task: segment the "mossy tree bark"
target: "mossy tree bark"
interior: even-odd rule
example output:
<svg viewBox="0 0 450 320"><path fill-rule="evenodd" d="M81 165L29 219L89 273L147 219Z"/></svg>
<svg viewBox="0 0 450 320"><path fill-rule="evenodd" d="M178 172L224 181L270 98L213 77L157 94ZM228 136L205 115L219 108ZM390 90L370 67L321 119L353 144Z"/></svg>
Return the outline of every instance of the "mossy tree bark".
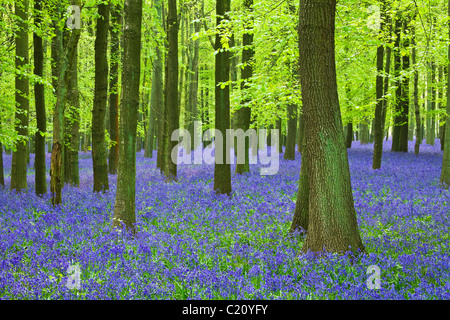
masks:
<svg viewBox="0 0 450 320"><path fill-rule="evenodd" d="M57 53L55 56L59 57L56 64L58 73L56 95L56 102L53 114L53 140L51 160L51 170L50 168L51 178L50 191L52 195L52 204L55 206L60 204L62 200L62 196L61 192L62 188L62 150L63 152L62 130L61 125L63 124L64 106L67 95L67 81L68 71L74 60L76 49L81 32L81 30L74 28L71 33L65 49L63 45L63 34L61 30L56 29L56 38L52 47Z"/></svg>
<svg viewBox="0 0 450 320"><path fill-rule="evenodd" d="M336 0L304 0L300 2L299 33L300 62L299 67L305 120L306 146L304 151L306 155L308 182L308 224L306 240L302 248L302 252L343 252L360 250L364 249L359 233L353 199L347 153L345 146L337 89L335 55L335 20Z"/></svg>
<svg viewBox="0 0 450 320"><path fill-rule="evenodd" d="M113 222L113 227L121 228L123 223L126 229L134 233L136 231L135 226L135 194L136 172L136 142L137 116L139 104L140 68L141 36L142 10L142 0L126 0L124 4L123 64L122 75L122 79L128 79L122 83L122 96L120 105L119 128L119 157L117 175L117 189L115 203Z"/></svg>

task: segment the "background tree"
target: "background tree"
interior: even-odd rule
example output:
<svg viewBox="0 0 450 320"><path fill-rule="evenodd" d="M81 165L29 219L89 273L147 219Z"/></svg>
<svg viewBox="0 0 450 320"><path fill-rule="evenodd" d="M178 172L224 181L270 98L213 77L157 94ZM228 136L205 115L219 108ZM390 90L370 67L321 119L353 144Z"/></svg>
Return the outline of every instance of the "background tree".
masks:
<svg viewBox="0 0 450 320"><path fill-rule="evenodd" d="M110 140L113 142L110 148L109 153L108 170L110 174L117 174L117 169L119 145L119 84L120 47L120 38L122 23L122 6L119 4L115 5L111 4L111 8L110 13L111 17L110 32L111 37L110 48L110 73L109 86L110 90L109 101L109 124Z"/></svg>

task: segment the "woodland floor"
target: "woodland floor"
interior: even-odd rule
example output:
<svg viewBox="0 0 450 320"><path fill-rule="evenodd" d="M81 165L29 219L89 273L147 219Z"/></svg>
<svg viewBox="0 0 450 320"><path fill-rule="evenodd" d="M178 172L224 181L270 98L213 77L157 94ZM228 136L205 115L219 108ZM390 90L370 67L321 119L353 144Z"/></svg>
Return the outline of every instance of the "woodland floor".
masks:
<svg viewBox="0 0 450 320"><path fill-rule="evenodd" d="M362 146L356 141L349 153L350 171L360 232L368 254L359 256L353 264L349 256L330 255L326 259L315 260L309 255L299 255L304 236L286 237L293 216L301 158L297 152L295 161L281 160L278 175L260 176L257 164L251 167L252 173L240 176L232 175L233 197L219 196L212 192L214 165L179 165L179 182L165 184L152 159L144 159L142 150L137 157L136 205L138 234L134 239L126 235L110 231L116 188L116 176L109 175L110 191L102 194L92 194L92 162L90 153L80 153L80 188L65 186L63 190L63 206L52 208L48 195L41 199L34 194L33 154L29 165L28 192L17 194L9 192L11 156L4 155L6 189L0 189L0 299L450 299L449 216L450 192L439 187L442 157L438 139L435 146L421 145L421 155L388 152L392 143L385 143L381 170L371 170L373 144ZM69 289L67 268L77 263L81 271L81 289ZM381 269L381 289L369 289L366 282L370 275L366 271L373 264ZM408 148L413 151L413 141ZM47 158L49 168L50 154Z"/></svg>

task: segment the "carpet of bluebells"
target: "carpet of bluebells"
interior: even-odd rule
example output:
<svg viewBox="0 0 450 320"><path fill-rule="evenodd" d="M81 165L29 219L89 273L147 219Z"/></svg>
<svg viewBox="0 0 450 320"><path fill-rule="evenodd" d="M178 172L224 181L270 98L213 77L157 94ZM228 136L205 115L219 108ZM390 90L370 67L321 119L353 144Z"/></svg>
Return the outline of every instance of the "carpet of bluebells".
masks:
<svg viewBox="0 0 450 320"><path fill-rule="evenodd" d="M177 182L165 183L155 164L155 158L145 159L142 152L137 155L136 209L138 234L134 238L124 233L110 230L116 190L116 176L109 175L110 191L99 194L93 194L92 162L90 153L80 153L80 187L64 186L63 191L63 205L53 209L48 194L41 199L34 194L34 159L32 154L28 174L28 191L17 194L9 190L10 180L11 156L4 155L6 188L0 188L0 299L450 299L449 216L450 192L439 186L442 156L438 139L434 147L421 144L421 153L418 157L411 153L390 153L391 142L385 142L382 169L371 170L373 144L363 146L355 141L349 155L352 185L360 232L368 254L358 256L330 254L320 260L309 254L299 254L305 235L287 236L294 211L301 157L297 152L295 161L280 160L279 174L261 177L258 168L264 165L252 165L251 173L232 177L233 197L216 195L213 190L214 165L179 165ZM368 289L368 268L373 264L381 269L381 289ZM80 287L70 289L68 268L76 264L81 270ZM47 154L47 169L51 160Z"/></svg>

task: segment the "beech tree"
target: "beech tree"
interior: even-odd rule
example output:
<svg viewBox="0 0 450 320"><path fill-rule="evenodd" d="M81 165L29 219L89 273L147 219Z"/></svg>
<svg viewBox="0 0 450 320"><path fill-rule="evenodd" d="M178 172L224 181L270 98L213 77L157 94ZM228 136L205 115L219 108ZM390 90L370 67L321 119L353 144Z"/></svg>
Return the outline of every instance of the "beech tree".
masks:
<svg viewBox="0 0 450 320"><path fill-rule="evenodd" d="M127 79L122 86L123 91L120 105L119 128L119 154L117 184L113 221L113 227L122 228L122 222L128 230L135 232L135 192L136 170L136 140L137 118L139 103L140 69L141 35L142 13L142 0L125 0L124 7L123 62L122 79Z"/></svg>
<svg viewBox="0 0 450 320"><path fill-rule="evenodd" d="M109 5L101 2L98 7L97 29L95 43L95 85L92 124L92 154L94 182L93 191L96 192L108 190L107 151L105 139L105 120L108 89L108 72L107 49L107 45L109 21Z"/></svg>
<svg viewBox="0 0 450 320"><path fill-rule="evenodd" d="M303 109L305 120L306 147L304 151L306 156L307 182L299 185L308 196L307 200L300 204L304 209L299 212L308 217L307 235L302 251L322 252L324 250L330 252L339 252L364 250L358 228L351 187L349 167L345 143L337 90L335 58L335 20L336 0L301 0L300 5L299 28L299 39L300 57L299 70L303 102Z"/></svg>
<svg viewBox="0 0 450 320"><path fill-rule="evenodd" d="M215 59L215 129L221 132L225 140L226 130L230 128L230 88L228 84L230 77L230 56L229 52L224 45L228 40L225 27L221 26L222 20L227 20L227 14L230 10L230 0L216 0L216 24L218 29L215 40L215 48L216 52ZM230 151L227 143L222 143L222 151L223 159L216 159L214 173L214 190L219 193L224 194L231 194L231 184ZM218 153L216 148L216 158Z"/></svg>
<svg viewBox="0 0 450 320"><path fill-rule="evenodd" d="M16 71L15 86L16 91L15 95L16 107L16 111L15 115L16 123L15 127L19 138L16 144L16 151L13 152L11 170L11 188L18 191L27 189L27 161L28 153L27 149L28 125L29 99L28 101L29 89L29 81L24 71L29 62L28 45L28 0L15 1L15 13L18 18L17 22L18 30L16 31L15 46L15 51L16 55L15 64L16 69L21 71Z"/></svg>

